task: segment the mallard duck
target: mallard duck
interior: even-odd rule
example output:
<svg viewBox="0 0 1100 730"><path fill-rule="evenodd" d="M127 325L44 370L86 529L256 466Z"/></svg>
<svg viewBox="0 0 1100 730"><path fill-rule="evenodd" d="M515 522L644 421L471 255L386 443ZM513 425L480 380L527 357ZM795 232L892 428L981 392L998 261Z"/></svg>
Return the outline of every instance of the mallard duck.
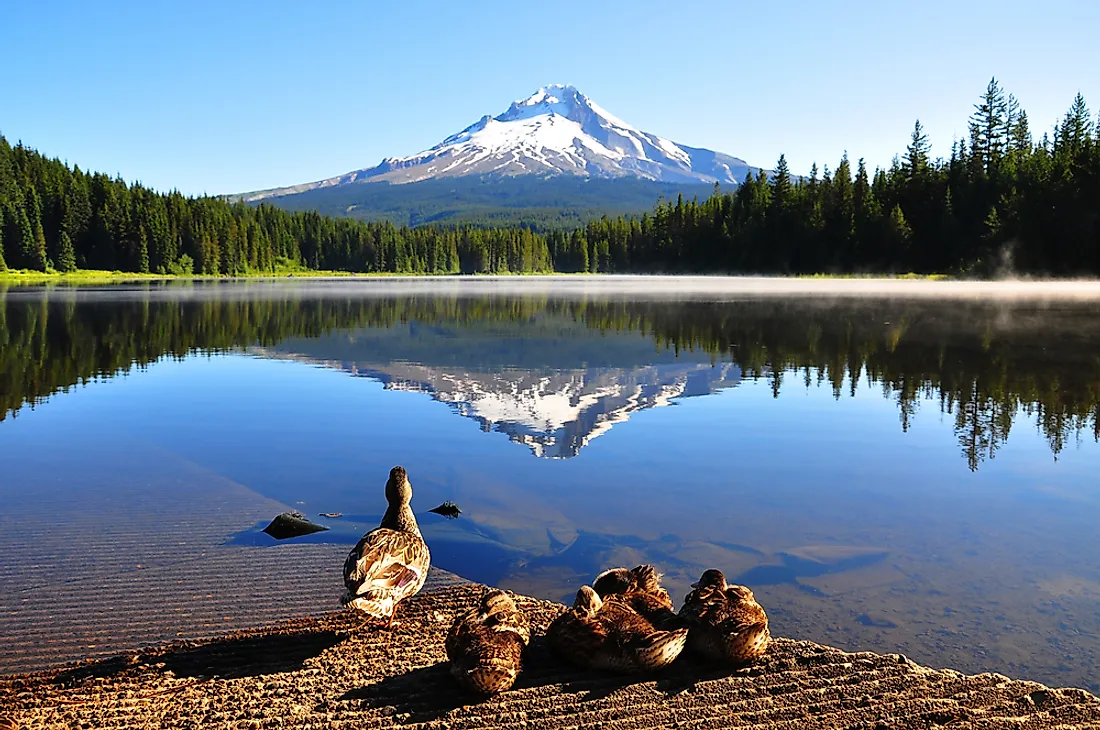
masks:
<svg viewBox="0 0 1100 730"><path fill-rule="evenodd" d="M710 569L704 572L687 597L679 614L690 630L688 642L690 650L709 659L737 664L751 663L765 653L770 641L768 619L762 606L757 603L751 590L744 586L728 584L721 570Z"/></svg>
<svg viewBox="0 0 1100 730"><path fill-rule="evenodd" d="M602 600L617 594L642 616L661 629L673 629L682 627L673 609L673 603L669 593L660 585L661 575L654 566L646 564L631 569L615 568L602 572L595 580L592 587Z"/></svg>
<svg viewBox="0 0 1100 730"><path fill-rule="evenodd" d="M656 629L651 622L638 613L622 595L610 594L605 602L591 586L583 586L578 592L572 609L559 616L550 626L547 634L550 645L560 656L580 666L626 672L637 672L658 669L670 664L683 650L688 634L686 629L666 631Z"/></svg>
<svg viewBox="0 0 1100 730"><path fill-rule="evenodd" d="M344 564L344 578L346 590L340 602L364 613L370 618L391 624L399 602L416 594L424 585L430 565L430 554L411 508L412 488L404 468L396 466L390 472L385 491L388 507L379 527L365 534L350 552Z"/></svg>
<svg viewBox="0 0 1100 730"><path fill-rule="evenodd" d="M490 590L483 595L478 606L457 617L446 638L445 646L452 674L461 686L475 693L492 694L509 689L513 684L521 668L522 654L530 639L530 631L526 615L517 608L511 597L499 590Z"/></svg>

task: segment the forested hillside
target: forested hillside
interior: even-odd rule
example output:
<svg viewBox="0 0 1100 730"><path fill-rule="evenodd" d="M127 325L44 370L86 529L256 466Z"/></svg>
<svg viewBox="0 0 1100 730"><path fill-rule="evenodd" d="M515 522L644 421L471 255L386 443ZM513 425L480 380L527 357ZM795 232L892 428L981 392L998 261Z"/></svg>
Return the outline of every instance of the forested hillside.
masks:
<svg viewBox="0 0 1100 730"><path fill-rule="evenodd" d="M189 198L175 192L163 194L98 173L86 173L17 145L14 149L0 136L0 200L3 259L8 266L43 271L52 268L65 272L80 268L142 272L214 274L230 275L271 271L278 266L333 270L419 273L534 272L550 270L551 265L545 240L524 228L399 228L388 222L367 222L321 216L315 212L290 213L264 204L256 208L211 197Z"/></svg>
<svg viewBox="0 0 1100 730"><path fill-rule="evenodd" d="M263 202L291 211L315 211L321 214L369 221L388 220L398 225L420 226L429 224L526 227L539 232L557 229L574 229L605 216L631 215L651 210L660 199L674 199L681 194L688 198L710 196L710 185L695 183L678 184L625 177L614 179L590 179L572 175L498 177L480 176L434 179L411 183L364 182L322 188L268 199Z"/></svg>
<svg viewBox="0 0 1100 730"><path fill-rule="evenodd" d="M264 204L256 208L211 197L189 198L175 192L163 194L98 173L87 173L0 138L0 267L69 271L79 268L149 272L235 275L292 267L363 272L436 273L525 272L752 272L756 273L887 272L901 271L994 274L999 270L1056 275L1099 274L1100 265L1100 131L1080 94L1052 131L1034 140L1025 111L993 80L970 117L969 138L953 145L949 158L934 158L919 120L904 153L888 168L869 172L861 159L854 168L846 155L837 166L794 179L783 156L772 175L751 175L733 192L718 191L704 201L679 199L658 204L651 214L599 219L581 227L540 234L520 226L405 226L322 216L315 211L288 212Z"/></svg>
<svg viewBox="0 0 1100 730"><path fill-rule="evenodd" d="M907 149L889 168L869 172L861 159L853 166L846 154L833 170L813 168L809 176L793 181L784 156L779 159L773 176L749 176L736 191L699 202L679 200L658 206L651 216L596 221L579 231L550 235L551 256L559 271L716 271L781 273L856 272L969 272L986 276L1005 271L1068 275L1100 273L1100 120L1095 125L1080 94L1052 132L1034 141L1027 114L993 79L977 104L969 124L969 139L956 142L947 159L933 159L922 125L916 121Z"/></svg>

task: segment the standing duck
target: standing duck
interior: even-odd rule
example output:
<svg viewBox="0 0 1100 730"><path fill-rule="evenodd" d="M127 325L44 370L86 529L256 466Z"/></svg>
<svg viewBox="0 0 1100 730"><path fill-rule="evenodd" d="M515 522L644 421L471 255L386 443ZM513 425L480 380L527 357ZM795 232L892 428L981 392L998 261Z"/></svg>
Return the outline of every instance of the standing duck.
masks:
<svg viewBox="0 0 1100 730"><path fill-rule="evenodd" d="M463 688L476 693L493 694L507 690L512 686L521 668L523 651L530 641L530 630L526 615L519 610L510 596L501 590L490 590L483 595L478 606L457 617L446 638L445 646L452 674Z"/></svg>
<svg viewBox="0 0 1100 730"><path fill-rule="evenodd" d="M344 565L344 582L347 589L341 600L342 604L362 612L372 619L385 622L387 627L391 625L398 603L420 591L426 579L430 564L430 554L411 509L412 488L404 468L396 465L390 472L385 490L388 507L379 527L364 535L348 555Z"/></svg>
<svg viewBox="0 0 1100 730"><path fill-rule="evenodd" d="M744 586L728 584L721 570L710 569L704 572L678 614L690 629L688 642L690 650L712 660L735 664L748 664L763 656L771 640L767 616L762 606L756 602L752 591Z"/></svg>
<svg viewBox="0 0 1100 730"><path fill-rule="evenodd" d="M601 573L593 583L593 588L600 597L605 600L612 595L620 596L624 600L638 613L652 623L656 628L669 629L681 628L681 624L673 610L673 603L669 594L660 584L662 575L651 565L645 564L632 569L614 568Z"/></svg>
<svg viewBox="0 0 1100 730"><path fill-rule="evenodd" d="M656 629L652 623L637 612L622 595L610 594L605 602L591 586L583 586L578 592L572 609L559 616L549 627L547 634L549 645L563 658L584 667L624 672L639 672L662 668L671 663L683 651L688 633L686 629L666 631Z"/></svg>

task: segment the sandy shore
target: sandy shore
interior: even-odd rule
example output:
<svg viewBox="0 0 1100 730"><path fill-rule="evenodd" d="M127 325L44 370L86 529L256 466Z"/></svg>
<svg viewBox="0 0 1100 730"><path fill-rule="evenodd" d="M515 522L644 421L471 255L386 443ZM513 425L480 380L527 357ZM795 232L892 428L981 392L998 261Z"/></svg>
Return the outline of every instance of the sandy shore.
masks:
<svg viewBox="0 0 1100 730"><path fill-rule="evenodd" d="M454 615L475 601L484 588L468 584L443 586L424 593L404 605L400 622L390 631L358 628L354 618L342 612L196 641L183 641L30 674L0 677L0 728L65 728L161 727L166 728L384 728L395 727L456 728L518 727L535 728L763 727L776 728L926 728L938 726L996 728L1100 727L1100 699L1081 689L1055 689L994 674L967 675L922 667L901 656L846 652L808 642L778 638L762 664L730 673L682 659L668 671L647 677L626 677L577 671L555 662L538 637L515 689L482 702L459 693L446 670L443 638ZM564 608L557 604L519 597L519 603L542 629Z"/></svg>

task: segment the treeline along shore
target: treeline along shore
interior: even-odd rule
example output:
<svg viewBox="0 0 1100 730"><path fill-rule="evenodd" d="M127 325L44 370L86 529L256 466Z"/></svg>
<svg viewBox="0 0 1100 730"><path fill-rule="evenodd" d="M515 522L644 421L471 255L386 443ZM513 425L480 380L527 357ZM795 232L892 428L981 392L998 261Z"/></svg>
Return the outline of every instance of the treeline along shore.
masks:
<svg viewBox="0 0 1100 730"><path fill-rule="evenodd" d="M853 165L846 153L833 170L814 167L807 176L793 176L782 155L773 172L750 175L731 193L717 188L707 200L662 201L646 214L603 218L574 229L536 233L526 226L402 226L229 202L219 197L187 197L178 192L162 193L100 173L91 173L0 138L0 268L69 272L81 269L168 274L239 275L300 269L418 274L577 272L630 273L662 272L804 274L910 272L991 275L1008 266L1013 272L1055 276L1100 275L1100 120L1094 121L1080 93L1054 129L1035 140L1026 114L1016 99L992 79L970 117L968 138L954 142L948 158L934 158L919 120L904 152L887 168L869 172L862 159Z"/></svg>

